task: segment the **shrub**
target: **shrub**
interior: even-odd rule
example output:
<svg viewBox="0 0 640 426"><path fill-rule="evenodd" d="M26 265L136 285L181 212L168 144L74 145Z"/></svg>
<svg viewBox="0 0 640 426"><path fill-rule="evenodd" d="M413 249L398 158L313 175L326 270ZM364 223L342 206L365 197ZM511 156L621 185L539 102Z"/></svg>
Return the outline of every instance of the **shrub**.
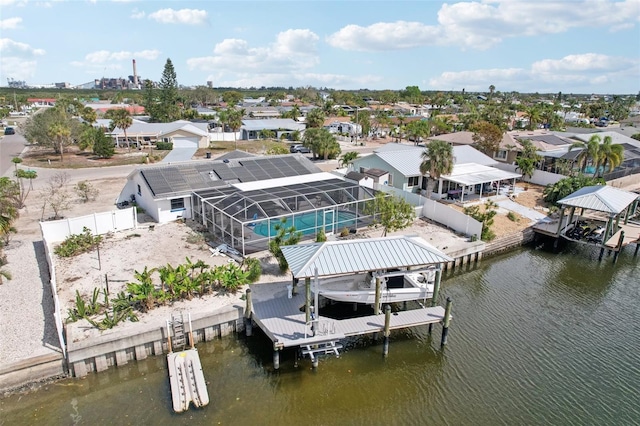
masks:
<svg viewBox="0 0 640 426"><path fill-rule="evenodd" d="M469 216L482 223L481 240L486 241L492 241L495 237L495 233L490 229L494 222L494 218L497 213L493 208L497 205L491 201L487 201L485 205L485 209L481 212L479 206L473 206L464 208L464 213Z"/></svg>
<svg viewBox="0 0 640 426"><path fill-rule="evenodd" d="M320 243L328 241L327 240L326 234L324 228L320 228L316 236L316 242Z"/></svg>
<svg viewBox="0 0 640 426"><path fill-rule="evenodd" d="M93 185L86 181L82 181L73 186L76 193L80 198L83 203L95 200L99 192L99 190L93 186Z"/></svg>
<svg viewBox="0 0 640 426"><path fill-rule="evenodd" d="M171 142L157 142L156 145L156 149L159 150L172 150L173 148L173 143Z"/></svg>
<svg viewBox="0 0 640 426"><path fill-rule="evenodd" d="M515 222L519 222L519 219L517 215L513 212L509 212L507 215L507 218L512 221Z"/></svg>
<svg viewBox="0 0 640 426"><path fill-rule="evenodd" d="M340 235L341 237L345 237L349 235L349 229L346 227L345 227L341 230Z"/></svg>
<svg viewBox="0 0 640 426"><path fill-rule="evenodd" d="M61 257L72 257L91 250L102 241L102 236L93 236L90 229L84 226L82 234L73 234L69 236L59 245L54 249L54 253Z"/></svg>
<svg viewBox="0 0 640 426"><path fill-rule="evenodd" d="M249 257L244 259L242 266L243 270L248 273L247 278L248 283L254 283L258 281L262 273L260 261L256 258Z"/></svg>

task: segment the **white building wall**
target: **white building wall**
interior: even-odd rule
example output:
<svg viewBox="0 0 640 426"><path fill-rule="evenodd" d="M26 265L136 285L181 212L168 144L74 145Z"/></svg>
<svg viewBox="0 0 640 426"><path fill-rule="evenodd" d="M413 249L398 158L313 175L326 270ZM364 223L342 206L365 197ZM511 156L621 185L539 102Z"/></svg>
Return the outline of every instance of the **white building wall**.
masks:
<svg viewBox="0 0 640 426"><path fill-rule="evenodd" d="M543 171L539 170L536 170L530 179L523 176L521 180L535 184L541 185L545 186L549 184L553 184L568 176ZM499 163L493 166L493 167L510 172L521 173L515 169L518 167L515 165L503 163Z"/></svg>
<svg viewBox="0 0 640 426"><path fill-rule="evenodd" d="M384 176L380 178L379 183L385 185L391 186L401 190L404 190L406 186L406 178L399 172L375 155L368 156L357 159L353 162L353 170L359 172L363 166L366 169L375 168L388 171L391 178L391 182L389 182L389 178L384 179Z"/></svg>

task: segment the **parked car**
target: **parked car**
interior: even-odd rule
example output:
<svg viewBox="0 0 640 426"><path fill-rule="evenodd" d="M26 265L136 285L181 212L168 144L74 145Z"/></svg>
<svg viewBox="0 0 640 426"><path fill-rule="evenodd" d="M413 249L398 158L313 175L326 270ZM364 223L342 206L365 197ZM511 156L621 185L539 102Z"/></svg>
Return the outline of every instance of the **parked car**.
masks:
<svg viewBox="0 0 640 426"><path fill-rule="evenodd" d="M292 145L290 148L290 152L293 153L309 153L311 152L310 149L302 145Z"/></svg>
<svg viewBox="0 0 640 426"><path fill-rule="evenodd" d="M4 133L6 135L14 135L15 133L15 129L11 127L6 127Z"/></svg>

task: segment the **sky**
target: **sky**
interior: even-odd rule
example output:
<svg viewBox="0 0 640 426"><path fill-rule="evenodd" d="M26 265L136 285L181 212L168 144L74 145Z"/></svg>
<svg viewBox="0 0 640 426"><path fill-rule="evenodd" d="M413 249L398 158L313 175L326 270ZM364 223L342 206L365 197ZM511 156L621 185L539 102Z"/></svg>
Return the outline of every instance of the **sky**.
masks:
<svg viewBox="0 0 640 426"><path fill-rule="evenodd" d="M30 86L66 82L74 86L105 77L113 78L133 75L132 59L136 59L138 76L158 82L168 57L173 62L179 84L189 86L204 85L210 80L214 87L307 87L338 89L404 90L407 86L418 86L421 90L488 91L491 84L496 91L534 93L637 94L640 90L640 0L576 0L554 1L539 0L413 1L308 1L254 1L56 0L52 1L0 0L0 86L7 86L7 78L26 81Z"/></svg>

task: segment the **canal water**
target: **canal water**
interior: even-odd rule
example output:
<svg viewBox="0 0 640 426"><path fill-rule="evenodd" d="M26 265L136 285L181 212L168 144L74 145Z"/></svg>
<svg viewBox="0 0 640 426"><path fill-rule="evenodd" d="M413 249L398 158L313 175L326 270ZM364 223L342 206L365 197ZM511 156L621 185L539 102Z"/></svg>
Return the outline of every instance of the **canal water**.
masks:
<svg viewBox="0 0 640 426"><path fill-rule="evenodd" d="M487 425L491 424L546 425L640 425L640 325L640 268L631 248L623 253L614 267L611 256L598 263L598 252L582 246L569 246L556 253L528 248L485 260L467 270L444 274L443 295L452 297L454 317L445 351L439 348L441 326L436 326L430 339L426 327L392 333L389 358L382 359L382 343L363 338L349 341L341 358L323 358L317 371L312 371L309 360L302 360L298 369L293 366L293 353L284 352L279 373L272 370L269 341L259 333L248 339L236 336L198 345L211 401L208 407L178 415L172 413L165 357L159 357L117 368L79 380L71 379L51 384L31 394L17 395L0 400L0 425L44 424L49 425L191 424L254 425L372 425L381 424L434 425Z"/></svg>

